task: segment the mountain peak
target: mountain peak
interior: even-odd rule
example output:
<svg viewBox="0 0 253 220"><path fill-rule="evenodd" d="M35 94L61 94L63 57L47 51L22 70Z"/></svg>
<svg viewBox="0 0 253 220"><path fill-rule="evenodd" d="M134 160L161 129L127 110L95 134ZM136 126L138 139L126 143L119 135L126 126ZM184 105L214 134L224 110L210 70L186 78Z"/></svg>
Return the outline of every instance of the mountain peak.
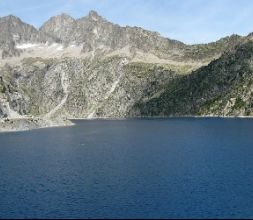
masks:
<svg viewBox="0 0 253 220"><path fill-rule="evenodd" d="M40 29L45 31L46 32L50 33L52 31L57 30L64 26L67 28L67 27L72 25L75 21L75 19L69 15L65 13L63 13L56 16L51 17L48 21L44 23L42 27Z"/></svg>
<svg viewBox="0 0 253 220"><path fill-rule="evenodd" d="M71 22L75 21L75 19L66 13L61 13L61 14L51 17L46 23L50 22L54 22L61 23L66 21L70 21Z"/></svg>
<svg viewBox="0 0 253 220"><path fill-rule="evenodd" d="M56 17L56 18L60 18L65 19L76 20L68 14L66 13L62 13L57 16Z"/></svg>
<svg viewBox="0 0 253 220"><path fill-rule="evenodd" d="M46 22L44 23L40 29L40 31L50 36L53 36L57 41L61 39L68 39L73 33L73 29L75 25L76 21L74 18L69 15L65 13L63 13L56 16L52 17Z"/></svg>
<svg viewBox="0 0 253 220"><path fill-rule="evenodd" d="M13 15L8 15L4 17L0 17L0 20L6 22L7 21L12 22L10 21L22 22L21 19Z"/></svg>
<svg viewBox="0 0 253 220"><path fill-rule="evenodd" d="M91 10L88 15L89 18L96 21L99 20L103 19L102 18L96 11L92 10Z"/></svg>

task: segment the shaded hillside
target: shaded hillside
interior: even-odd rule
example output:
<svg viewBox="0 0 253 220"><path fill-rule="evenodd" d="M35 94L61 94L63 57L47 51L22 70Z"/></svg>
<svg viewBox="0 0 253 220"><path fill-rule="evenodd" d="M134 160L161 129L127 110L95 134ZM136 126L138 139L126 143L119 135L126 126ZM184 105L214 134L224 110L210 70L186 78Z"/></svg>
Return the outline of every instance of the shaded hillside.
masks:
<svg viewBox="0 0 253 220"><path fill-rule="evenodd" d="M153 116L192 115L215 115L219 116L246 115L253 115L253 102L252 98L253 92L253 42L248 41L234 50L223 54L221 58L198 70L187 76L180 77L179 76L167 85L165 92L158 97L152 98L144 102L137 103L134 108L132 114L146 116L146 115Z"/></svg>

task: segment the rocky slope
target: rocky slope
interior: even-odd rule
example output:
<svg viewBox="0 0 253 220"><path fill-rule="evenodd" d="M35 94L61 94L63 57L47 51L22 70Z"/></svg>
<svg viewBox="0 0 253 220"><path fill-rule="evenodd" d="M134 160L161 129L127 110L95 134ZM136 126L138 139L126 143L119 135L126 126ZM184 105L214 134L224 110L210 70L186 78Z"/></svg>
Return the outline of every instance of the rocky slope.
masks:
<svg viewBox="0 0 253 220"><path fill-rule="evenodd" d="M23 60L21 65L13 67L7 65L2 68L2 91L8 101L10 108L20 115L29 115L45 117L53 117L60 114L61 117L80 118L101 116L99 117L123 117L127 116L129 109L133 106L136 101L149 94L151 95L160 90L160 87L170 81L176 74L170 66L138 63L131 62L125 57L114 56L105 58L85 59L68 58L60 59L53 59L29 58Z"/></svg>
<svg viewBox="0 0 253 220"><path fill-rule="evenodd" d="M252 116L253 114L253 62L253 41L248 41L240 45L239 45L233 50L225 53L218 59L212 62L207 66L201 68L186 76L176 78L167 85L165 91L158 97L137 103L133 109L133 114L147 116L184 116L188 115L203 116Z"/></svg>
<svg viewBox="0 0 253 220"><path fill-rule="evenodd" d="M122 27L109 22L92 10L87 17L76 19L64 14L50 18L39 30L13 16L8 16L0 19L0 51L2 55L0 59L0 129L7 130L23 129L70 124L67 119L76 118L121 118L141 116L209 115L240 116L252 114L251 101L251 63L253 53L252 48L251 35L244 37L234 35L209 44L197 45L187 45L181 42L165 38L154 32L147 31L137 27Z"/></svg>

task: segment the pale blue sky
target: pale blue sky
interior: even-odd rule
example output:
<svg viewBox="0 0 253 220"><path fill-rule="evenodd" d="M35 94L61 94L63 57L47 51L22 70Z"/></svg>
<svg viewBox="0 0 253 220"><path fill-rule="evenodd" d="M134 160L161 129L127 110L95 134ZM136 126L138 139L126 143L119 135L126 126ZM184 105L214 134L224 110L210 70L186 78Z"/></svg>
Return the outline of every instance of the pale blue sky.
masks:
<svg viewBox="0 0 253 220"><path fill-rule="evenodd" d="M12 14L18 16L24 21L38 27L50 17L65 12L76 18L84 16L91 10L95 10L108 20L121 25L139 26L149 30L158 31L164 36L174 39L180 40L187 43L201 43L213 41L225 36L230 35L234 33L244 35L253 32L253 0L40 0L0 0L0 16Z"/></svg>

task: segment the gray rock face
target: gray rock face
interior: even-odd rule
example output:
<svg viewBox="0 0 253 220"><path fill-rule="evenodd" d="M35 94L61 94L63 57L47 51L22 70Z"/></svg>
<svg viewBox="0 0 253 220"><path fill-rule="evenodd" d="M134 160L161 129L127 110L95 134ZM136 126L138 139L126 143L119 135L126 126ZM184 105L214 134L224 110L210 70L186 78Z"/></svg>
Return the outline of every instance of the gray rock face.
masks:
<svg viewBox="0 0 253 220"><path fill-rule="evenodd" d="M40 59L24 60L22 65L17 67L12 68L8 67L2 71L9 89L6 93L11 108L21 116L28 115L32 115L38 117L53 117L83 118L104 117L112 117L114 118L127 117L130 110L136 101L152 95L156 93L175 76L175 72L161 66L149 65L148 68L138 63L134 63L128 64L128 59L121 57L111 57L93 61L73 58L74 59L67 58L60 60L44 60ZM11 80L7 82L9 76L11 76Z"/></svg>
<svg viewBox="0 0 253 220"><path fill-rule="evenodd" d="M75 19L70 16L66 14L61 14L61 15L50 18L40 29L40 30L42 33L46 33L51 36L53 36L56 40L57 41L65 43L70 43L71 41L75 42L74 38L72 38L73 33L76 26L76 22Z"/></svg>

